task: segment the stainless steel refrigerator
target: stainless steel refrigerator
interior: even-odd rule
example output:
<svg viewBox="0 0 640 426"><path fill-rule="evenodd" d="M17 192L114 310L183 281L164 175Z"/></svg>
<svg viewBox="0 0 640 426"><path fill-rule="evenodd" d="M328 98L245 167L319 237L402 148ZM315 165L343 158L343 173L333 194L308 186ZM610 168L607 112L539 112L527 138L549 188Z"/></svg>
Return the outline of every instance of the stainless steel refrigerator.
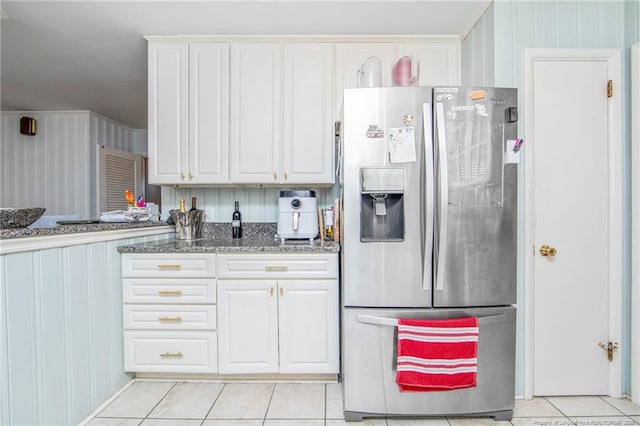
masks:
<svg viewBox="0 0 640 426"><path fill-rule="evenodd" d="M345 90L342 130L343 180L342 309L342 372L345 420L352 421L378 416L492 416L499 420L511 418L514 400L516 249L516 214L517 162L513 151L518 148L516 90L503 88L432 87L391 87ZM476 386L457 390L422 392L400 392L395 381L397 349L397 318L444 319L475 315L479 324Z"/></svg>

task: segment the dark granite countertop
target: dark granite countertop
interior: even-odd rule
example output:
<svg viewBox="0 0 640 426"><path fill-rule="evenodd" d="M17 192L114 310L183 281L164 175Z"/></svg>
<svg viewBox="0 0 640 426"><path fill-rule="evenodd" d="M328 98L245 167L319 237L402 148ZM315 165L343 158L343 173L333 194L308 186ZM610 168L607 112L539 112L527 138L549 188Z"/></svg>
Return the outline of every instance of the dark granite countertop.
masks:
<svg viewBox="0 0 640 426"><path fill-rule="evenodd" d="M192 241L169 239L160 241L121 246L117 250L122 253L248 253L265 252L276 253L280 252L287 253L306 253L315 252L336 253L340 251L340 245L334 242L315 239L312 243L308 240L287 240L283 243L275 238L276 232L276 223L243 223L243 237L238 239L231 238L230 224L218 223L208 223L203 225L202 238Z"/></svg>
<svg viewBox="0 0 640 426"><path fill-rule="evenodd" d="M148 221L144 222L110 223L101 223L74 225L58 225L54 227L32 228L22 228L4 229L0 230L0 239L9 239L29 237L33 237L52 236L79 233L111 231L131 229L153 227L167 226L166 222L158 221ZM173 231L173 227L167 229Z"/></svg>

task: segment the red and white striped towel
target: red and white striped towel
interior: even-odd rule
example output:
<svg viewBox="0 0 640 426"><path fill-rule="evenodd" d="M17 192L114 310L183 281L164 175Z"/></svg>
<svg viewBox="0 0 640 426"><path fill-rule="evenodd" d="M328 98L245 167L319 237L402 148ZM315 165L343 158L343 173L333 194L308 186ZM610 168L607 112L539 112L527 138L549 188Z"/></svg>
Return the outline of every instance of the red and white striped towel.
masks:
<svg viewBox="0 0 640 426"><path fill-rule="evenodd" d="M396 381L401 391L423 391L455 389L475 386L477 371L477 347L479 331L477 318L473 317L440 320L426 320L398 319L398 349Z"/></svg>

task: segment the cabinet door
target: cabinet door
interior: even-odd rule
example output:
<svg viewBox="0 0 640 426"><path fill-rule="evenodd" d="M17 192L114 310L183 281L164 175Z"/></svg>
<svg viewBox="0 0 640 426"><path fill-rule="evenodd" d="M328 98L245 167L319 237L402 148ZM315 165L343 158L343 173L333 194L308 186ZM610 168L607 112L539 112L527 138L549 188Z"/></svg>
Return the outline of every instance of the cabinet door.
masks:
<svg viewBox="0 0 640 426"><path fill-rule="evenodd" d="M278 372L278 319L277 310L276 281L256 280L218 280L218 305L219 373L224 374L261 373L273 373Z"/></svg>
<svg viewBox="0 0 640 426"><path fill-rule="evenodd" d="M228 182L228 115L229 45L225 43L192 43L189 48L189 159L188 182L193 184L222 183Z"/></svg>
<svg viewBox="0 0 640 426"><path fill-rule="evenodd" d="M281 94L282 69L281 64L281 44L257 43L238 43L231 46L231 96L230 127L231 163L230 179L232 183L276 183L280 182L282 109Z"/></svg>
<svg viewBox="0 0 640 426"><path fill-rule="evenodd" d="M339 372L339 362L338 285L337 280L308 280L286 281L278 281L279 289L278 295L279 305L280 373L316 373L335 374Z"/></svg>
<svg viewBox="0 0 640 426"><path fill-rule="evenodd" d="M282 183L333 183L334 128L333 111L333 45L329 43L321 44L299 44L284 44L284 89L283 152Z"/></svg>
<svg viewBox="0 0 640 426"><path fill-rule="evenodd" d="M461 81L461 68L460 64L461 58L460 43L421 43L419 44L402 44L398 45L398 56L414 56L419 62L419 86L447 85L459 85Z"/></svg>
<svg viewBox="0 0 640 426"><path fill-rule="evenodd" d="M148 174L149 184L175 184L184 183L188 172L188 43L165 43L153 42L148 45L148 159L149 169Z"/></svg>
<svg viewBox="0 0 640 426"><path fill-rule="evenodd" d="M381 70L382 86L391 86L391 69L397 58L397 47L395 43L338 43L336 46L336 78L335 111L336 117L339 117L343 100L343 89L357 88L357 71L368 57L375 56L381 59L382 63Z"/></svg>

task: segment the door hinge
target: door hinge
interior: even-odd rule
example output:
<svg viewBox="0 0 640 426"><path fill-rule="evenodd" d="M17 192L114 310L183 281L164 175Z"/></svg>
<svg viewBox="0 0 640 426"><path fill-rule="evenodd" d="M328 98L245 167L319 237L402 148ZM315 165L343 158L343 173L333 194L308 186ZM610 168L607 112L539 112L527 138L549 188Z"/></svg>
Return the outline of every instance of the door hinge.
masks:
<svg viewBox="0 0 640 426"><path fill-rule="evenodd" d="M613 96L613 82L612 80L608 80L607 85L607 97L610 98Z"/></svg>
<svg viewBox="0 0 640 426"><path fill-rule="evenodd" d="M602 343L603 342L598 342L598 345L603 349L607 351L607 357L610 362L614 361L613 360L614 351L618 349L618 343L616 342L611 342L611 341L606 344Z"/></svg>

